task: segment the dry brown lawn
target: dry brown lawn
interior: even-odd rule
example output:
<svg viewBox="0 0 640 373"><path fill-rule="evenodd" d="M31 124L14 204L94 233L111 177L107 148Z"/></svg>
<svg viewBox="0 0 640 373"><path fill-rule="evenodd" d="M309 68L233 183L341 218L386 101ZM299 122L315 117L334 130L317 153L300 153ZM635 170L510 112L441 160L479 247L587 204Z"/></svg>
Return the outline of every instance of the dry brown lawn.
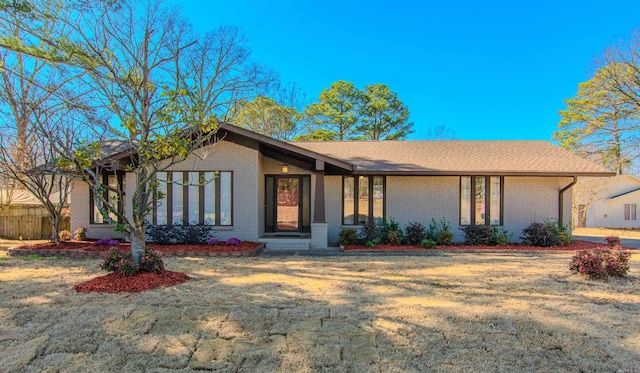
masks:
<svg viewBox="0 0 640 373"><path fill-rule="evenodd" d="M640 255L632 256L631 277L598 283L567 272L570 254L449 254L426 257L349 257L167 258L167 268L188 273L195 279L178 286L136 294L78 294L71 287L101 274L98 260L9 258L0 250L0 372L168 371L280 372L444 372L479 371L500 372L525 371L571 372L640 371Z"/></svg>

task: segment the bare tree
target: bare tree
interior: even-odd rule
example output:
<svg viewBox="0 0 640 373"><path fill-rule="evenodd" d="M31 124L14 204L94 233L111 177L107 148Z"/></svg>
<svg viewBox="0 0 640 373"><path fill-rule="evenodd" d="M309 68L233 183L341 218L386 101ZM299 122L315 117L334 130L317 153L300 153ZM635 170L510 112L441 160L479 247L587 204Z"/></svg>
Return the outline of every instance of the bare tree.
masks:
<svg viewBox="0 0 640 373"><path fill-rule="evenodd" d="M4 205L11 202L11 191L16 187L24 188L39 200L47 211L52 225L51 240L57 241L63 206L67 203L71 180L51 167L47 172L40 165L50 163L57 157L50 142L40 133L38 123L45 123L49 120L57 120L72 107L81 104L85 90L77 84L84 73L69 66L55 64L27 53L37 47L40 54L53 54L53 47L41 41L54 37L67 37L69 33L65 20L73 18L73 11L61 2L44 2L36 4L15 2L11 6L4 4L0 8L0 34L4 35L0 52L0 171L4 180L15 180L7 190ZM71 132L67 122L63 128L61 141L69 145L72 139L64 136L80 132L77 127ZM33 34L34 29L39 33L39 38ZM31 7L38 5L37 11ZM73 90L73 96L68 95Z"/></svg>
<svg viewBox="0 0 640 373"><path fill-rule="evenodd" d="M604 193L606 192L611 180L608 178L587 177L583 178L579 178L577 184L573 187L572 197L573 201L572 206L573 225L574 227L578 226L581 221L586 221L587 211L591 204L596 201L606 197Z"/></svg>

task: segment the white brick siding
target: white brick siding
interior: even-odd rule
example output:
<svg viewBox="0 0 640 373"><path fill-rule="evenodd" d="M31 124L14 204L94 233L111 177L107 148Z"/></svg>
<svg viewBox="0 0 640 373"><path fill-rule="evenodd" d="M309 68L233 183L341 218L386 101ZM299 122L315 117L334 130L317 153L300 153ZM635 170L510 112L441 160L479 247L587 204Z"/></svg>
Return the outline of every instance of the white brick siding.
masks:
<svg viewBox="0 0 640 373"><path fill-rule="evenodd" d="M386 216L388 220L392 218L399 222L404 229L409 222L421 222L427 227L433 218L437 220L443 218L450 223L455 242L463 241L464 235L459 226L459 177L395 176L386 176ZM503 228L508 231L510 240L518 242L523 231L531 222L558 218L558 192L573 180L569 177L505 177L504 186L504 209ZM342 187L341 176L326 177L327 218L329 225L329 242L336 244L342 225ZM571 214L571 188L564 195L564 222L569 225Z"/></svg>

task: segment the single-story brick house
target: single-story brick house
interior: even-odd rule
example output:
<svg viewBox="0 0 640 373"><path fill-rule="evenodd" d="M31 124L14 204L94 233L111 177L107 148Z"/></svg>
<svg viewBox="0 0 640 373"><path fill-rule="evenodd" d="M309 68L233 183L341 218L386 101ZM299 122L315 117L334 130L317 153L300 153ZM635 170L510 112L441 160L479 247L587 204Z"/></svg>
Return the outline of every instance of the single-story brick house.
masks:
<svg viewBox="0 0 640 373"><path fill-rule="evenodd" d="M448 220L457 241L463 240L463 233L457 228L467 225L485 224L497 226L508 231L511 240L518 241L523 229L532 222L558 218L569 226L571 222L571 188L579 176L613 176L608 170L545 141L359 141L337 142L283 142L228 124L221 124L217 134L222 141L202 147L197 154L157 177L167 197L159 204L150 220L155 224L178 224L183 221L208 223L214 226L215 235L222 239L236 237L244 240L261 241L280 247L323 248L336 243L342 228L360 228L366 222L393 218L404 226L415 221L428 225L432 218ZM86 226L88 238L119 237L94 208L89 186L79 181L74 184L71 209L71 230ZM104 177L105 181L130 193L135 182L133 174L123 170L130 152L124 150L109 156L120 168ZM214 180L204 185L190 185L185 181ZM125 198L125 208L131 203Z"/></svg>

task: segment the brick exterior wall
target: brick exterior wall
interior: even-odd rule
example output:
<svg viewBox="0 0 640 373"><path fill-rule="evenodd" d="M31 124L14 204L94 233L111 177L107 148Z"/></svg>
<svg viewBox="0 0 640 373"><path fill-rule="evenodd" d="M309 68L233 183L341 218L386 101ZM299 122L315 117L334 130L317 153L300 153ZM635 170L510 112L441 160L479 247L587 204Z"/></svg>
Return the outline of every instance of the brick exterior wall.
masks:
<svg viewBox="0 0 640 373"><path fill-rule="evenodd" d="M449 223L456 242L463 242L464 236L459 224L459 177L395 176L387 176L386 181L386 219L392 218L400 223L403 228L410 222L421 222L427 227L433 218L437 220L444 218ZM503 228L508 231L510 241L519 242L522 232L531 222L558 218L558 192L573 180L569 177L505 177L504 186L504 207ZM341 228L350 228L354 226L341 226L342 208L342 179L338 175L325 178L327 217L329 225L329 243L336 244ZM571 214L571 188L564 195L564 224L570 224Z"/></svg>

